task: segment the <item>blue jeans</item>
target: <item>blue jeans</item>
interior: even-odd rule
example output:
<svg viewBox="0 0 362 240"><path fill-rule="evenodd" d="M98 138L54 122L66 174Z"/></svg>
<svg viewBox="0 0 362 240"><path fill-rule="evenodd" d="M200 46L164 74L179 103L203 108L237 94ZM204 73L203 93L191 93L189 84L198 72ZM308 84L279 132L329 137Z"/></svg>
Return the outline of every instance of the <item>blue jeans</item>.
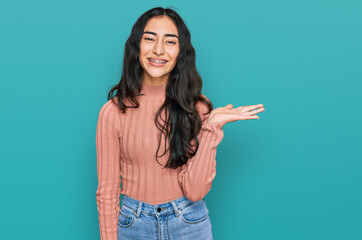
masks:
<svg viewBox="0 0 362 240"><path fill-rule="evenodd" d="M194 202L189 200L184 196L169 202L154 205L143 202L124 195L122 201L121 208L118 220L118 240L130 239L165 240L213 240L210 217L205 203L204 199Z"/></svg>

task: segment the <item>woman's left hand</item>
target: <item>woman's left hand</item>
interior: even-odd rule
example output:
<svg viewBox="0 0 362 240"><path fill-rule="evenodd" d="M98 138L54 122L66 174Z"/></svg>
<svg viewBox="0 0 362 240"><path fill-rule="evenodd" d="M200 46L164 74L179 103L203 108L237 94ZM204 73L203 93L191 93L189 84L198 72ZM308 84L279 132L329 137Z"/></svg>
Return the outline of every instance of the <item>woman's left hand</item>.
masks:
<svg viewBox="0 0 362 240"><path fill-rule="evenodd" d="M208 119L207 123L220 122L222 123L222 126L229 122L233 122L239 120L259 119L259 116L255 115L256 114L266 110L264 108L263 104L254 105L242 106L235 108L234 109L232 104L229 104L224 107L220 107L212 110Z"/></svg>

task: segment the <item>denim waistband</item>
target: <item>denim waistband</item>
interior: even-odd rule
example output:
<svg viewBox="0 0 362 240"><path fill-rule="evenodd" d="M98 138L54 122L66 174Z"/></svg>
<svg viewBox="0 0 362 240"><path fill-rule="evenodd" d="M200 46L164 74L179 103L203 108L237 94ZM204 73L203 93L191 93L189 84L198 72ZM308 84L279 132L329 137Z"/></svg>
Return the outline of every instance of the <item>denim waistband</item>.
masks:
<svg viewBox="0 0 362 240"><path fill-rule="evenodd" d="M136 216L139 217L141 212L145 214L152 215L162 215L174 213L177 217L180 214L181 210L191 205L191 204L195 204L201 201L204 201L204 199L194 202L188 199L184 196L181 197L168 202L163 203L155 205L143 202L130 197L126 195L123 195L122 202L125 206L133 210Z"/></svg>

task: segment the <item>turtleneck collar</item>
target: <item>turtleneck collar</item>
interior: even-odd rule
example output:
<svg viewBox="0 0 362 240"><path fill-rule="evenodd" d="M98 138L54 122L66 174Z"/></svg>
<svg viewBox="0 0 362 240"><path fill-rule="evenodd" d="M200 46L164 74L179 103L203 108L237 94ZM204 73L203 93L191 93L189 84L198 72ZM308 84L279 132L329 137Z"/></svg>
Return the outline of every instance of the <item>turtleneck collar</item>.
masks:
<svg viewBox="0 0 362 240"><path fill-rule="evenodd" d="M142 83L141 94L145 94L147 96L163 96L165 95L165 91L167 83L168 82L162 83L164 84L154 86L152 85L148 85L147 83L143 82Z"/></svg>

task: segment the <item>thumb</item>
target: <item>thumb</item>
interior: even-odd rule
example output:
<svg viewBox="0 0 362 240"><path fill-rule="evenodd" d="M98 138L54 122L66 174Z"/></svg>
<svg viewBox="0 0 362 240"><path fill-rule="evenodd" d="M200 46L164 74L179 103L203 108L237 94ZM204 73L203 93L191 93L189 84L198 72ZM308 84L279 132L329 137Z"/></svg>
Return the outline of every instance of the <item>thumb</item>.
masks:
<svg viewBox="0 0 362 240"><path fill-rule="evenodd" d="M229 104L225 106L225 108L232 109L233 107L233 105L231 104Z"/></svg>

